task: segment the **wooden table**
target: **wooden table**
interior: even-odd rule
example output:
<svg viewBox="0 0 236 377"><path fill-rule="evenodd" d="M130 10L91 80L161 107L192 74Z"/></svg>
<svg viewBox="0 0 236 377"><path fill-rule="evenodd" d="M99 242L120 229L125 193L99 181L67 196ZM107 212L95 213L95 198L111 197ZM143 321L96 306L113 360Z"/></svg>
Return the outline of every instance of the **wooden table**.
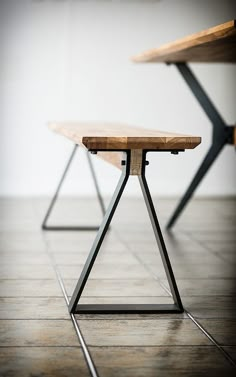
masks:
<svg viewBox="0 0 236 377"><path fill-rule="evenodd" d="M68 138L76 145L82 146L92 153L96 154L122 170L121 176L109 205L106 211L91 250L68 306L71 314L80 313L148 313L171 312L182 312L183 308L169 258L145 176L145 171L148 164L147 157L147 152L168 152L176 154L187 149L193 149L201 142L201 138L197 137L128 126L127 125L102 123L98 124L92 123L54 123L49 126L52 130ZM137 304L96 305L78 304L80 298L101 246L111 222L113 216L128 180L130 175L135 175L138 177L153 229L167 277L174 302L173 304Z"/></svg>
<svg viewBox="0 0 236 377"><path fill-rule="evenodd" d="M170 219L166 228L171 228L190 199L201 181L226 144L236 145L236 126L227 125L194 75L186 62L236 63L236 21L233 20L189 36L157 48L146 51L132 58L135 63L157 63L164 62L168 64L174 64L184 79L209 119L213 125L212 143L208 151L197 172Z"/></svg>

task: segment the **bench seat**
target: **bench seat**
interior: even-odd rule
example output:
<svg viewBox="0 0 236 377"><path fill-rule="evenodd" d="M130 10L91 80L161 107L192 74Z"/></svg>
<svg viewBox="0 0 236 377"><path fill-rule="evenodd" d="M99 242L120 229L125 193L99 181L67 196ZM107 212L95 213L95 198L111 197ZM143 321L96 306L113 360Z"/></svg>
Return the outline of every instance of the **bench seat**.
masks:
<svg viewBox="0 0 236 377"><path fill-rule="evenodd" d="M75 122L57 122L49 124L50 129L70 139L75 143L83 146L90 150L130 150L134 149L151 150L176 150L193 149L201 142L201 138L199 137L184 135L149 129L130 126L129 125L108 123L89 123L83 122L79 123Z"/></svg>

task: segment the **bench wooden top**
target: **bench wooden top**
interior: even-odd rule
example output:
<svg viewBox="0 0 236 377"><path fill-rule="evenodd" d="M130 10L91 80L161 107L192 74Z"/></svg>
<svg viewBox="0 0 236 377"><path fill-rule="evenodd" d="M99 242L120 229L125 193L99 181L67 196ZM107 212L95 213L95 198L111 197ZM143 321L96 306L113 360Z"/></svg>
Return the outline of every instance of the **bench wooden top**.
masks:
<svg viewBox="0 0 236 377"><path fill-rule="evenodd" d="M236 19L197 33L178 40L174 42L144 52L132 58L133 62L202 62L227 62L236 63Z"/></svg>
<svg viewBox="0 0 236 377"><path fill-rule="evenodd" d="M135 149L158 150L170 150L193 149L201 142L201 138L193 136L171 133L148 129L128 126L129 125L102 123L86 123L63 122L61 123L50 123L49 126L52 130L72 140L74 143L82 145L90 150L120 150Z"/></svg>

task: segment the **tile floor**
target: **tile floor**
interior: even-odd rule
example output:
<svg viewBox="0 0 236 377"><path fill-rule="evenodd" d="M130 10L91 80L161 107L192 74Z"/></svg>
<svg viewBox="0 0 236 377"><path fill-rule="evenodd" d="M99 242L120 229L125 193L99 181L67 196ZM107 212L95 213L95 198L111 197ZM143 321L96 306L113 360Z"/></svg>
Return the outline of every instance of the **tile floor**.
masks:
<svg viewBox="0 0 236 377"><path fill-rule="evenodd" d="M214 200L195 200L191 202L171 234L164 231L164 236L185 309L184 314L136 315L77 315L76 319L99 376L109 377L194 376L236 376L236 273L236 199ZM40 225L48 203L47 199L0 199L0 260L0 376L9 377L89 376L90 372L68 312L58 279L60 275L66 290L66 294L70 296L95 236L95 232L41 232ZM146 211L141 200L124 198L121 202L83 295L83 302L172 303L169 289ZM61 199L49 222L60 224L99 223L101 216L96 200ZM163 229L175 204L174 200L156 199L154 203Z"/></svg>

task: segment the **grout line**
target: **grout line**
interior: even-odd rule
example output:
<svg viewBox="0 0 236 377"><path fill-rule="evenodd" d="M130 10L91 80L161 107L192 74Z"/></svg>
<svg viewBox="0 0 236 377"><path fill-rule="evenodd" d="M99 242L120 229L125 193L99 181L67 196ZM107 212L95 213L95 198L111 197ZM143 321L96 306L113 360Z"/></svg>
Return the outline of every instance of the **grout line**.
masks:
<svg viewBox="0 0 236 377"><path fill-rule="evenodd" d="M75 317L73 313L69 313L73 324L84 354L85 359L90 373L92 377L99 377L99 376L92 358L87 347L86 343L84 339L81 331ZM54 258L54 257L48 249L48 244L43 234L43 238L45 243L46 248L46 252L50 259L53 268L57 278L59 284L66 302L67 306L69 305L69 300L68 295L59 271L55 263Z"/></svg>
<svg viewBox="0 0 236 377"><path fill-rule="evenodd" d="M189 313L185 308L184 310L187 315L195 324L206 336L218 349L225 357L230 363L232 366L236 367L236 364L229 354L224 349L209 333L210 332L206 331L204 327L195 319L191 313Z"/></svg>
<svg viewBox="0 0 236 377"><path fill-rule="evenodd" d="M184 308L184 312L192 321L199 329L199 330L203 332L204 334L217 348L224 356L230 363L231 365L235 367L236 365L236 364L229 354L225 351L223 347L213 338L210 334L195 318L195 317ZM171 292L167 289L167 291L169 291L170 296L171 294Z"/></svg>
<svg viewBox="0 0 236 377"><path fill-rule="evenodd" d="M204 329L204 328L194 317L191 313L189 313L184 307L184 312L189 318L198 328L214 345L223 355L231 365L231 366L236 367L236 363L235 362L224 348L210 335L208 331ZM149 269L147 265L134 253L132 251L129 247L129 245L120 236L118 232L117 231L117 235L122 243L126 246L135 258L145 267L158 282L167 293L172 297L172 295L170 291L160 280L153 272L153 271Z"/></svg>
<svg viewBox="0 0 236 377"><path fill-rule="evenodd" d="M220 255L220 253L218 253L212 250L209 246L204 244L203 240L199 240L197 241L200 245L200 246L204 247L211 255L213 255L222 262L227 263L225 264L229 263L231 262L229 262Z"/></svg>

